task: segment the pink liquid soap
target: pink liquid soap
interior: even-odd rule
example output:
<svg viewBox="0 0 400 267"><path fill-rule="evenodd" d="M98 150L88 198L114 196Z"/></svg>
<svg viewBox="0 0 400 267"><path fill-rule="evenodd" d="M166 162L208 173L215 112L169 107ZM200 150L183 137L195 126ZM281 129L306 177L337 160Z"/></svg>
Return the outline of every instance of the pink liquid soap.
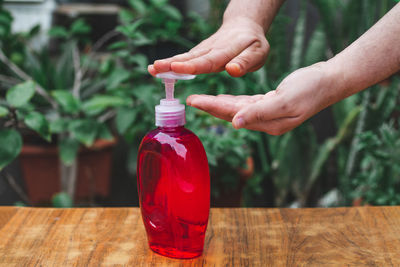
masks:
<svg viewBox="0 0 400 267"><path fill-rule="evenodd" d="M197 136L182 126L185 122L184 113L184 106L174 99L161 99L161 105L156 107L156 124L158 128L149 132L143 139L139 149L137 171L139 198L142 217L146 231L150 248L155 252L165 256L184 259L200 256L203 252L204 240L208 222L210 202L210 183L208 163L204 148ZM178 108L174 110L173 106Z"/></svg>

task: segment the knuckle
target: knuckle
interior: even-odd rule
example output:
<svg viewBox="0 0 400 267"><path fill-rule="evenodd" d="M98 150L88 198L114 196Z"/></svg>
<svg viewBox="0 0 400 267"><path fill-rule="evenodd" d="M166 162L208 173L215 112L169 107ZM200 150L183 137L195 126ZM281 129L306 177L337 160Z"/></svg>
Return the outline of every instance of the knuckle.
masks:
<svg viewBox="0 0 400 267"><path fill-rule="evenodd" d="M280 111L283 113L287 113L287 112L289 108L287 103L283 102L281 102L280 105Z"/></svg>
<svg viewBox="0 0 400 267"><path fill-rule="evenodd" d="M269 42L265 39L265 48L268 52L270 50L270 46Z"/></svg>
<svg viewBox="0 0 400 267"><path fill-rule="evenodd" d="M264 59L266 59L268 55L270 50L270 46L268 42L266 40L264 47L262 49L264 55Z"/></svg>
<svg viewBox="0 0 400 267"><path fill-rule="evenodd" d="M215 49L215 51L219 56L220 58L221 56L222 60L221 62L226 62L230 60L231 60L232 56L234 53L235 52L228 49L223 49L219 48L221 49Z"/></svg>
<svg viewBox="0 0 400 267"><path fill-rule="evenodd" d="M239 64L246 69L248 65L249 67L250 63L249 59L243 56L238 56L236 59Z"/></svg>
<svg viewBox="0 0 400 267"><path fill-rule="evenodd" d="M254 37L250 37L248 33L249 32L240 32L237 36L237 37L240 42L244 42L246 43L250 42L251 43L253 41Z"/></svg>

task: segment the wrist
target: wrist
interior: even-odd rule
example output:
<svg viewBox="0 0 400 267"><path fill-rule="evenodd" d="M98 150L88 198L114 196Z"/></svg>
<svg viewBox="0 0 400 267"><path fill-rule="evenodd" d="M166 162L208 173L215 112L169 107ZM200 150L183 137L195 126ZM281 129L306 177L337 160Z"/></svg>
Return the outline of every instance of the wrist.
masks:
<svg viewBox="0 0 400 267"><path fill-rule="evenodd" d="M263 31L265 34L268 30L273 20L280 8L284 1L285 0L252 0L250 4L248 1L238 0L231 0L223 15L223 23L231 21L236 21L241 18L249 20L256 24L263 29Z"/></svg>
<svg viewBox="0 0 400 267"><path fill-rule="evenodd" d="M345 77L343 70L338 63L334 57L325 62L321 62L324 75L324 84L326 84L327 92L330 101L329 106L351 95L348 91L346 84Z"/></svg>
<svg viewBox="0 0 400 267"><path fill-rule="evenodd" d="M242 15L235 15L227 14L225 13L223 17L222 24L223 25L236 25L236 27L239 25L251 25L256 26L260 28L265 32L266 29L262 23L256 19L246 15L240 14Z"/></svg>
<svg viewBox="0 0 400 267"><path fill-rule="evenodd" d="M221 28L233 29L242 28L244 27L248 29L253 29L257 32L265 36L265 31L263 27L258 23L252 19L246 16L235 16L237 17L233 18L224 19L222 23Z"/></svg>

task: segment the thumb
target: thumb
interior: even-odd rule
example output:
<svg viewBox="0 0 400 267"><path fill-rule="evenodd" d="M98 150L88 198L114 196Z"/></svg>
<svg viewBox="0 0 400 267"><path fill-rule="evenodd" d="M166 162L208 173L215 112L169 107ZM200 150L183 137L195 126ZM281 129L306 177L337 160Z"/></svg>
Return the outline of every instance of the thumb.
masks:
<svg viewBox="0 0 400 267"><path fill-rule="evenodd" d="M244 128L249 125L253 125L274 119L279 117L283 115L282 104L277 99L275 91L270 91L265 95L259 101L250 104L240 109L235 115L232 120L233 127L237 129Z"/></svg>
<svg viewBox="0 0 400 267"><path fill-rule="evenodd" d="M242 76L248 72L257 70L257 69L261 68L266 60L269 51L269 47L267 42L262 46L259 42L255 42L249 46L238 55L226 64L225 68L228 73L233 77L238 77Z"/></svg>

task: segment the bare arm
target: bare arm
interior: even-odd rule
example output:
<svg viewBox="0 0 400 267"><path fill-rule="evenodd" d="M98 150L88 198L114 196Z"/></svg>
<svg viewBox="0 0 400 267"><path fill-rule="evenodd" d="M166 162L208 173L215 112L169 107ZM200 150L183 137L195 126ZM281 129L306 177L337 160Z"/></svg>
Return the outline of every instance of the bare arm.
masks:
<svg viewBox="0 0 400 267"><path fill-rule="evenodd" d="M275 16L278 11L284 0L254 0L250 1L246 0L231 0L227 8L224 13L223 22L225 23L231 20L235 20L238 18L246 18L251 20L259 25L267 32Z"/></svg>
<svg viewBox="0 0 400 267"><path fill-rule="evenodd" d="M196 74L216 72L227 70L229 74L236 77L241 76L250 71L254 71L261 67L264 63L268 54L269 49L269 45L265 37L265 33L268 29L273 19L284 0L232 0L229 4L224 14L222 25L218 31L195 47L186 53L162 60L157 60L147 68L152 75L158 73L172 70L179 73L187 73Z"/></svg>
<svg viewBox="0 0 400 267"><path fill-rule="evenodd" d="M396 4L387 14L365 33L348 47L327 62L327 68L330 74L336 82L336 86L338 92L334 100L340 100L346 97L362 90L385 79L394 73L400 70L400 4Z"/></svg>
<svg viewBox="0 0 400 267"><path fill-rule="evenodd" d="M400 4L397 5L364 34L343 51L326 62L321 62L308 67L297 70L284 79L275 91L271 91L264 95L246 96L212 96L192 95L187 100L188 104L211 113L215 116L232 122L234 127L262 131L275 135L282 134L296 127L309 118L323 109L388 77L392 74L400 70Z"/></svg>

